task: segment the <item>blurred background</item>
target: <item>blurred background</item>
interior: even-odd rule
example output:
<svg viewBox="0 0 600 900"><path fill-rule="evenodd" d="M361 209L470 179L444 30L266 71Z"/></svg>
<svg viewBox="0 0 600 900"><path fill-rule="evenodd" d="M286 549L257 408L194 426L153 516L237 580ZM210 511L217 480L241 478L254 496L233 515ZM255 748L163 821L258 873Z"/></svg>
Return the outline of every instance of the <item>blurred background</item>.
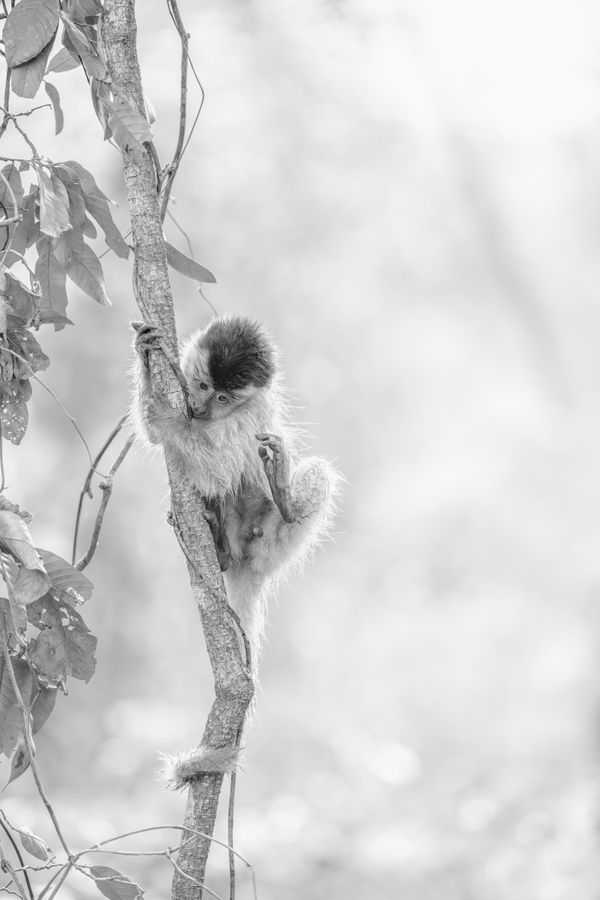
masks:
<svg viewBox="0 0 600 900"><path fill-rule="evenodd" d="M271 605L256 711L237 792L236 845L256 866L260 900L371 900L590 900L598 898L600 559L600 302L600 8L590 0L562 4L522 1L264 0L180 0L193 58L208 97L174 189L173 215L219 283L204 290L218 312L246 313L266 321L282 350L287 378L315 450L333 459L348 479L333 539ZM134 451L118 473L97 556L87 571L97 590L83 614L99 641L97 673L87 686L73 681L37 741L40 770L68 839L77 848L135 827L181 822L186 799L156 783L157 751L179 751L198 743L214 691L182 555L166 522L168 499L161 456ZM112 308L101 308L72 288L69 314L76 327L38 335L53 364L44 376L96 451L129 403L130 320L140 317L132 298L130 262L103 258ZM32 530L36 543L70 558L76 504L88 464L81 441L51 397L37 385L30 405L31 425L21 447L6 451L9 496L34 514ZM25 120L42 151L55 161L77 157L119 205L115 215L124 232L129 228L119 154L103 142L81 70L49 77L62 93L66 130L56 139L49 109ZM173 154L178 124L179 46L164 3L147 0L139 6L139 47L145 88L158 115L153 129L162 162ZM26 824L59 849L29 773L2 794L2 806L14 824ZM102 858L139 881L151 899L168 896L170 872L166 861ZM173 275L180 335L208 321L210 309L192 281ZM226 894L226 854L214 849L208 885ZM170 834L123 844L133 850L176 843ZM88 897L92 885L74 880L61 897ZM3 153L27 156L27 148L7 134ZM186 252L186 240L170 221L168 239ZM240 872L239 898L252 897L247 873ZM88 534L99 496L85 507Z"/></svg>

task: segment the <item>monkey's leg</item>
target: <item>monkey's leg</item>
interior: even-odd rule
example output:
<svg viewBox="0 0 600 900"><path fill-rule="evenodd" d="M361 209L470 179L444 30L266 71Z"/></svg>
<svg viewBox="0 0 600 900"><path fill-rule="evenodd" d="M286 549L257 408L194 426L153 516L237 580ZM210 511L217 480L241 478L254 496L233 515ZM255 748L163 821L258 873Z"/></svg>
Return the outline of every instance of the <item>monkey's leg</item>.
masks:
<svg viewBox="0 0 600 900"><path fill-rule="evenodd" d="M280 512L285 523L294 523L298 517L294 508L292 499L289 456L281 438L274 434L256 434L260 444L258 451L263 463L274 501Z"/></svg>
<svg viewBox="0 0 600 900"><path fill-rule="evenodd" d="M205 501L205 508L203 515L210 527L217 556L221 571L225 571L231 566L231 549L224 526L217 513L211 506L209 501Z"/></svg>

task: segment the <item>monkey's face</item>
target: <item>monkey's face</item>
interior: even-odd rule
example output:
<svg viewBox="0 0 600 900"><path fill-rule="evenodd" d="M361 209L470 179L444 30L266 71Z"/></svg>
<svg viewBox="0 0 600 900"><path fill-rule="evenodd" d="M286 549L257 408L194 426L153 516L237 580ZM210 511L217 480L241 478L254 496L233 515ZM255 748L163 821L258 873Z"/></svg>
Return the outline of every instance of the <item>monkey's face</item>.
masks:
<svg viewBox="0 0 600 900"><path fill-rule="evenodd" d="M188 386L188 399L194 418L208 422L226 418L268 390L275 371L274 349L260 326L249 320L238 317L215 319L207 328L191 336L183 349L181 363Z"/></svg>
<svg viewBox="0 0 600 900"><path fill-rule="evenodd" d="M226 418L255 397L259 389L251 386L233 391L226 391L214 386L207 375L199 373L187 377L188 385L188 400L194 419L208 422Z"/></svg>

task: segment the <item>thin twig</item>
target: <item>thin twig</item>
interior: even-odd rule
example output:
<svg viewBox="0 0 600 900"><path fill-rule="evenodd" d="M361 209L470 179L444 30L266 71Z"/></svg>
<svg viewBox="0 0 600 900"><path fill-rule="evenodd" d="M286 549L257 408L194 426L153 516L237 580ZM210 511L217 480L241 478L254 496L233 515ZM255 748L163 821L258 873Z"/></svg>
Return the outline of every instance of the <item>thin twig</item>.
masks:
<svg viewBox="0 0 600 900"><path fill-rule="evenodd" d="M11 71L10 67L7 67L5 79L4 92L4 114L1 122L0 123L0 138L2 137L8 125L9 119L10 86L11 76Z"/></svg>
<svg viewBox="0 0 600 900"><path fill-rule="evenodd" d="M86 477L80 494L75 524L72 554L72 565L75 565L78 535L84 499L86 495L92 498L91 483L93 475L96 473L98 465L104 454L120 431L128 416L125 414L119 421L92 462L91 466Z"/></svg>
<svg viewBox="0 0 600 900"><path fill-rule="evenodd" d="M4 892L12 894L19 897L23 900L28 900L27 895L16 874L10 862L4 853L2 846L0 844L0 868L11 876L11 879L18 891L12 891L7 888L11 883L11 881L7 882L7 885L2 888Z"/></svg>
<svg viewBox="0 0 600 900"><path fill-rule="evenodd" d="M189 41L189 36L185 29L178 9L177 0L167 0L167 5L172 19L175 25L181 41L181 66L180 89L180 109L178 138L172 161L167 168L162 185L162 197L160 215L162 223L164 221L172 187L181 158L185 142L187 115L187 77L189 57L188 45Z"/></svg>
<svg viewBox="0 0 600 900"><path fill-rule="evenodd" d="M116 472L122 463L130 449L135 439L135 435L131 434L128 438L125 444L110 470L107 479L101 482L99 486L103 492L102 500L97 515L90 544L88 550L75 566L79 571L83 571L87 566L95 554L103 522L105 512L112 493L113 482Z"/></svg>
<svg viewBox="0 0 600 900"><path fill-rule="evenodd" d="M28 873L26 870L23 858L19 848L14 839L10 830L10 824L3 810L0 810L1 819L0 820L0 827L2 827L6 834L11 844L20 864L23 869L23 873L31 900L34 900L34 895Z"/></svg>

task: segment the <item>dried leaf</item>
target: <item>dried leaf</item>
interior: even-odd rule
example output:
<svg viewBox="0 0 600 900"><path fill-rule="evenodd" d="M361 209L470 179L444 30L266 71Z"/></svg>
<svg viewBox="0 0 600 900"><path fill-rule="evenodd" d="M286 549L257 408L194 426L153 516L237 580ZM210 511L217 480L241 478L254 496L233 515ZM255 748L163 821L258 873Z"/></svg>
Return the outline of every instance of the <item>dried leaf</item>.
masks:
<svg viewBox="0 0 600 900"><path fill-rule="evenodd" d="M60 96L58 90L52 83L45 81L44 86L47 94L52 104L55 120L55 134L57 135L62 131L64 124L64 117L60 102Z"/></svg>
<svg viewBox="0 0 600 900"><path fill-rule="evenodd" d="M52 592L56 599L62 599L73 605L77 603L82 604L91 598L93 591L93 584L85 575L59 556L49 551L37 548L52 583Z"/></svg>
<svg viewBox="0 0 600 900"><path fill-rule="evenodd" d="M28 413L26 400L22 394L19 381L13 379L0 400L0 424L3 436L17 446L21 441L26 432L28 423Z"/></svg>
<svg viewBox="0 0 600 900"><path fill-rule="evenodd" d="M57 31L59 14L59 0L22 0L11 10L5 23L3 37L7 65L11 67L19 65L36 57L49 42Z"/></svg>
<svg viewBox="0 0 600 900"><path fill-rule="evenodd" d="M214 275L207 269L171 245L169 242L165 241L168 264L175 270L188 277L203 283L217 283Z"/></svg>
<svg viewBox="0 0 600 900"><path fill-rule="evenodd" d="M29 647L29 659L43 679L50 685L58 686L63 683L66 677L70 676L88 682L94 673L96 662L94 654L98 640L92 635L81 617L69 604L57 600L48 594L27 607L29 621L36 627L41 629L38 637L33 640Z"/></svg>

